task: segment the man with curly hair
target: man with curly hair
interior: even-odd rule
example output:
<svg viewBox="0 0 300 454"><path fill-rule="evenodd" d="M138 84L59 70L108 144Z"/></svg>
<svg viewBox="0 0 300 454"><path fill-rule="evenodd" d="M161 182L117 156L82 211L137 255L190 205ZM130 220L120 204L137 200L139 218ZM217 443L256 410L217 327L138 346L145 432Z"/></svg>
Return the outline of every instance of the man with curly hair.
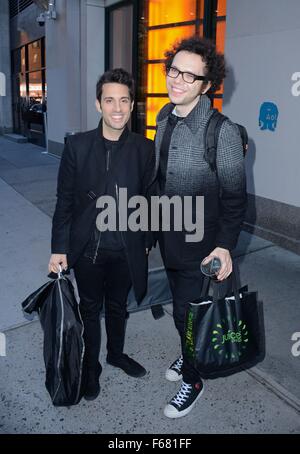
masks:
<svg viewBox="0 0 300 454"><path fill-rule="evenodd" d="M197 371L184 355L184 326L186 309L189 302L199 298L202 288L203 276L200 270L201 260L209 261L214 257L218 257L222 265L217 277L219 282L227 278L232 270L231 250L235 248L245 215L247 200L242 142L237 126L227 118L222 124L218 140L216 163L216 171L212 170L204 156L205 147L204 143L205 129L213 112L207 91L213 92L219 89L225 76L225 63L224 56L216 51L215 45L211 41L197 37L192 37L175 44L172 50L166 52L165 68L167 88L170 102L162 108L157 117L157 131L155 140L158 189L160 195L175 196L204 196L204 236L200 242L186 242L185 231L159 231L158 239L173 298L173 314L175 325L180 336L182 354L170 366L166 372L166 379L172 381L183 380L179 390L164 409L164 415L172 419L187 415L203 392L203 383ZM195 206L193 205L193 216L195 216Z"/></svg>

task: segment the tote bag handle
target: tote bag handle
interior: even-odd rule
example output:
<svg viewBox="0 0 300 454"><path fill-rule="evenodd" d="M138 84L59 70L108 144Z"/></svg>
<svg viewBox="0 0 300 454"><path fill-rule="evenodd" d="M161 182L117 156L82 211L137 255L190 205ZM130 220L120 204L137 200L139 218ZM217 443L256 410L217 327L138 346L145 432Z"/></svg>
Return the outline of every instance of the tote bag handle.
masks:
<svg viewBox="0 0 300 454"><path fill-rule="evenodd" d="M205 276L202 287L201 294L201 298L208 297L209 293L211 282L213 282L213 302L217 302L221 297L221 291L222 287L220 282L216 282L211 277ZM226 286L226 295L228 295L232 292L237 302L240 302L240 298L239 293L237 282L237 272L236 265L234 261L232 261L232 272L230 276L225 280L227 285Z"/></svg>

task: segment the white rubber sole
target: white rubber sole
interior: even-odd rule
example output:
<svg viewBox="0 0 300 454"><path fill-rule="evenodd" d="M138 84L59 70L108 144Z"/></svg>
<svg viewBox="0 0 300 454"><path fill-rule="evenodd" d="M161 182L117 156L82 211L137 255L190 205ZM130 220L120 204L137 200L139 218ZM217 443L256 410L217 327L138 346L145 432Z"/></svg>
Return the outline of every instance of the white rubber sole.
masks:
<svg viewBox="0 0 300 454"><path fill-rule="evenodd" d="M168 404L166 406L164 409L164 415L169 418L174 419L183 417L187 415L192 409L196 403L197 401L202 395L204 391L204 386L203 388L191 406L186 409L180 412L172 405Z"/></svg>

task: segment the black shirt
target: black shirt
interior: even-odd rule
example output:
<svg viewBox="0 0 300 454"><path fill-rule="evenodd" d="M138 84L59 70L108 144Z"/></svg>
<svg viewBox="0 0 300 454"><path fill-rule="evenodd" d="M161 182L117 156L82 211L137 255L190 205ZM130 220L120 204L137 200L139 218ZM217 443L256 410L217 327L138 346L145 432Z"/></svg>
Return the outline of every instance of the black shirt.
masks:
<svg viewBox="0 0 300 454"><path fill-rule="evenodd" d="M168 122L165 130L161 145L160 152L160 159L158 173L158 179L161 195L164 191L166 180L167 165L168 163L169 148L173 132L175 127L177 123L180 118L172 113L168 116Z"/></svg>

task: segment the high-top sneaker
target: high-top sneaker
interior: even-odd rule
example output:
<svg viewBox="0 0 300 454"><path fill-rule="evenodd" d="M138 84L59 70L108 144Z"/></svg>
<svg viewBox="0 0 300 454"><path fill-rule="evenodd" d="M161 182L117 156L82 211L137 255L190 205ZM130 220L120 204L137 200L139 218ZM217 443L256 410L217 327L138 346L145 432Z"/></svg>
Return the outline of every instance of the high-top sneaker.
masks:
<svg viewBox="0 0 300 454"><path fill-rule="evenodd" d="M184 416L188 414L202 394L204 389L202 380L200 382L193 384L182 382L181 388L177 393L170 401L166 406L164 410L164 415L170 418L179 418Z"/></svg>
<svg viewBox="0 0 300 454"><path fill-rule="evenodd" d="M174 382L179 380L182 379L182 374L183 358L181 355L179 358L174 361L166 371L165 376L167 380Z"/></svg>

